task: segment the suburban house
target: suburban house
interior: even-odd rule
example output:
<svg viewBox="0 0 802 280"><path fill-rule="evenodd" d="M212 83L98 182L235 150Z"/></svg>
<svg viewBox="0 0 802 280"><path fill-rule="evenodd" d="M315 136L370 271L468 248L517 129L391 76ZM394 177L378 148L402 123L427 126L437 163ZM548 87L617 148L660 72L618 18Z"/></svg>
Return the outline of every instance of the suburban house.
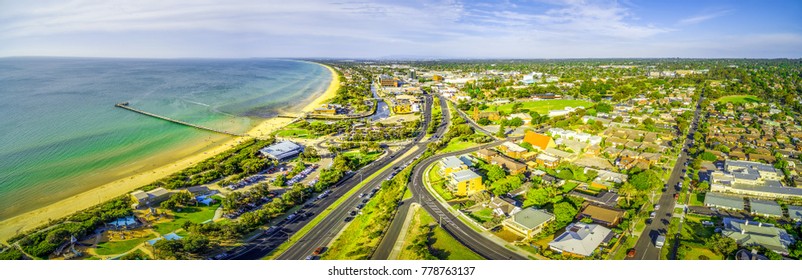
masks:
<svg viewBox="0 0 802 280"><path fill-rule="evenodd" d="M478 158L479 158L487 162L488 162L494 157L499 154L498 153L498 152L492 150L486 149L482 149L476 152Z"/></svg>
<svg viewBox="0 0 802 280"><path fill-rule="evenodd" d="M154 189L147 192L140 190L135 191L130 194L132 198L136 203L138 208L151 207L157 206L162 202L168 199L172 194L171 192L162 187L159 187Z"/></svg>
<svg viewBox="0 0 802 280"><path fill-rule="evenodd" d="M717 192L723 192L747 195L770 198L802 198L802 188L785 187L781 181L784 177L784 174L769 164L755 162L735 160L725 160L724 170L713 172L710 177L711 190Z"/></svg>
<svg viewBox="0 0 802 280"><path fill-rule="evenodd" d="M569 225L562 234L549 243L549 248L555 252L582 257L587 257L593 255L596 250L600 246L609 242L615 234L611 230L600 225L577 222Z"/></svg>
<svg viewBox="0 0 802 280"><path fill-rule="evenodd" d="M528 152L528 150L518 145L508 141L505 141L500 145L496 147L497 149L506 155L513 158L521 158L523 154Z"/></svg>
<svg viewBox="0 0 802 280"><path fill-rule="evenodd" d="M439 162L440 166L440 175L447 176L454 172L468 169L468 166L460 159L455 156L443 157Z"/></svg>
<svg viewBox="0 0 802 280"><path fill-rule="evenodd" d="M503 221L502 225L513 232L528 239L538 234L545 226L549 222L553 221L556 217L554 215L545 211L529 207L514 214L509 218Z"/></svg>
<svg viewBox="0 0 802 280"><path fill-rule="evenodd" d="M504 199L498 197L494 197L484 206L493 210L493 213L498 216L511 216L521 211L521 208L516 206L508 201Z"/></svg>
<svg viewBox="0 0 802 280"><path fill-rule="evenodd" d="M604 207L592 204L588 204L578 215L578 219L587 218L592 219L594 223L600 224L609 227L616 227L623 217L625 212L619 209L611 208Z"/></svg>
<svg viewBox="0 0 802 280"><path fill-rule="evenodd" d="M541 153L536 157L535 162L540 165L542 165L548 168L555 168L559 165L560 161L559 158L556 157L545 153Z"/></svg>
<svg viewBox="0 0 802 280"><path fill-rule="evenodd" d="M602 191L595 195L591 195L579 192L573 189L568 195L581 198L587 201L593 202L598 204L607 206L608 207L613 208L618 205L619 194L612 192Z"/></svg>
<svg viewBox="0 0 802 280"><path fill-rule="evenodd" d="M294 157L303 152L303 147L293 142L284 140L280 142L263 148L258 151L262 154L261 155L278 161L282 161Z"/></svg>
<svg viewBox="0 0 802 280"><path fill-rule="evenodd" d="M776 253L785 255L789 254L787 248L794 242L793 238L783 229L775 227L771 224L757 222L730 218L723 218L724 227L722 231L723 236L734 239L738 245L743 246L753 246L751 245L761 246Z"/></svg>
<svg viewBox="0 0 802 280"><path fill-rule="evenodd" d="M490 160L490 163L500 166L508 171L513 175L520 174L526 171L527 165L525 164L503 155L497 155Z"/></svg>
<svg viewBox="0 0 802 280"><path fill-rule="evenodd" d="M712 207L719 208L727 210L745 211L744 199L741 197L727 195L710 192L707 192L705 196L704 205L707 207Z"/></svg>
<svg viewBox="0 0 802 280"><path fill-rule="evenodd" d="M802 222L802 206L792 205L788 205L787 208L790 219L794 220L798 222Z"/></svg>
<svg viewBox="0 0 802 280"><path fill-rule="evenodd" d="M754 215L758 215L766 217L772 217L779 218L783 216L782 210L780 206L777 202L768 200L750 199L750 213Z"/></svg>
<svg viewBox="0 0 802 280"><path fill-rule="evenodd" d="M523 141L530 144L534 147L542 151L546 150L548 148L555 147L556 145L554 141L551 137L531 131L526 131Z"/></svg>
<svg viewBox="0 0 802 280"><path fill-rule="evenodd" d="M468 196L474 193L485 189L482 183L482 177L470 170L466 170L462 170L451 173L449 179L446 184L450 189L456 196Z"/></svg>

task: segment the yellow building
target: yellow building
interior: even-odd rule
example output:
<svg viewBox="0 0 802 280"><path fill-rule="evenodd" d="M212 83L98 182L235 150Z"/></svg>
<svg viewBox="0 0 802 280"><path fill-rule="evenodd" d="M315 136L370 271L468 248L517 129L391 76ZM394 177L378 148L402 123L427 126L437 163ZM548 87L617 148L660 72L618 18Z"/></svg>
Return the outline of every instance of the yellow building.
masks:
<svg viewBox="0 0 802 280"><path fill-rule="evenodd" d="M447 184L450 190L457 196L468 196L485 189L482 183L482 177L470 170L460 170L450 174L449 180Z"/></svg>
<svg viewBox="0 0 802 280"><path fill-rule="evenodd" d="M439 164L440 162L440 175L447 176L454 172L468 169L468 166L461 160L455 156L451 156L440 159Z"/></svg>

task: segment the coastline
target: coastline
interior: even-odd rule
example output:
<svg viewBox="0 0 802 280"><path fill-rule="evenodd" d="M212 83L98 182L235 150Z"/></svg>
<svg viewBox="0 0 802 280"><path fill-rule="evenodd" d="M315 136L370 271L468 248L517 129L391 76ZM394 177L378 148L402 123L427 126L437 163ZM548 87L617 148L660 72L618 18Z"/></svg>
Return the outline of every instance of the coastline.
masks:
<svg viewBox="0 0 802 280"><path fill-rule="evenodd" d="M8 239L18 234L38 227L52 220L59 219L122 195L179 171L187 168L197 163L226 151L251 137L263 138L291 123L293 119L274 117L264 120L249 130L244 137L235 137L224 141L208 143L205 141L187 148L188 151L196 151L188 156L173 162L149 169L140 172L108 183L103 184L89 190L28 212L0 221L0 240L5 243ZM336 71L328 65L315 63L328 69L332 75L332 79L325 91L320 94L310 96L306 101L312 99L298 113L308 112L319 106L335 96L340 86Z"/></svg>

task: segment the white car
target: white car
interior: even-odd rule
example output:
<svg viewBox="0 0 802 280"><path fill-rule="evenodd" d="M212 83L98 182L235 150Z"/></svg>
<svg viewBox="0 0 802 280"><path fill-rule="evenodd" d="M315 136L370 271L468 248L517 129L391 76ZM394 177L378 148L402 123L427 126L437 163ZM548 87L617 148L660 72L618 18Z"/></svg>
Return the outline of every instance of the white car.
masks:
<svg viewBox="0 0 802 280"><path fill-rule="evenodd" d="M654 206L654 210L656 211L660 209L660 205L659 204L655 204Z"/></svg>
<svg viewBox="0 0 802 280"><path fill-rule="evenodd" d="M657 213L653 211L653 212L650 213L650 218L653 218L651 219L655 218L656 214Z"/></svg>

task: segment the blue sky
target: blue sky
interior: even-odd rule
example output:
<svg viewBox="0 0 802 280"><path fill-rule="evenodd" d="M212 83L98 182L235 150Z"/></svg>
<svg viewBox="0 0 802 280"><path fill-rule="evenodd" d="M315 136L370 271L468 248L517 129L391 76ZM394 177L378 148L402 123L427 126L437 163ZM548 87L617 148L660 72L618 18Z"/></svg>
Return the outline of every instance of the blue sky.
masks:
<svg viewBox="0 0 802 280"><path fill-rule="evenodd" d="M373 58L409 57L426 58L560 58L613 57L802 57L802 1L718 1L554 0L532 1L362 1L340 0L264 1L240 0L220 1L198 0L38 0L30 1L0 0L0 56L168 57L328 57Z"/></svg>

